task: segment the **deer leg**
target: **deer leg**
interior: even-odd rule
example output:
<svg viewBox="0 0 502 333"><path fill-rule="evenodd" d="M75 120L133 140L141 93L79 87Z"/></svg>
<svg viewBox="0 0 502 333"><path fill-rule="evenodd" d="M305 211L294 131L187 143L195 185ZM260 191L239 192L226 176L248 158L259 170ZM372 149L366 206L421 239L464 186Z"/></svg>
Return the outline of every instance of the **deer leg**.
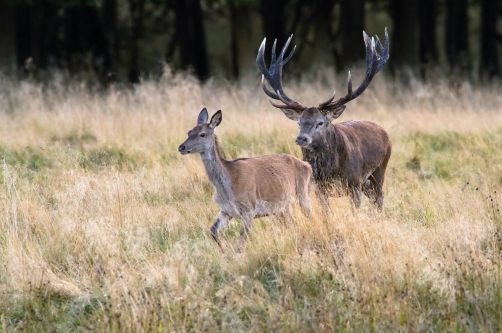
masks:
<svg viewBox="0 0 502 333"><path fill-rule="evenodd" d="M299 201L300 207L304 215L309 216L309 217L312 216L312 206L310 198L308 194L306 194L301 196L300 195Z"/></svg>
<svg viewBox="0 0 502 333"><path fill-rule="evenodd" d="M249 216L243 216L241 220L240 240L239 245L239 251L242 251L245 247L249 233L251 226L253 217Z"/></svg>
<svg viewBox="0 0 502 333"><path fill-rule="evenodd" d="M375 209L375 204L377 201L377 192L375 182L373 175L370 175L368 179L364 182L362 189L363 193L367 196L370 202L370 206L368 212L368 216L372 216Z"/></svg>
<svg viewBox="0 0 502 333"><path fill-rule="evenodd" d="M303 190L302 192L297 195L298 196L299 204L303 214L307 215L308 216L312 216L312 206L309 193L310 191L309 185L307 185Z"/></svg>
<svg viewBox="0 0 502 333"><path fill-rule="evenodd" d="M310 180L308 181L303 181L296 184L296 194L298 201L299 204L303 214L308 216L312 216L312 206L310 198L310 192L311 184Z"/></svg>
<svg viewBox="0 0 502 333"><path fill-rule="evenodd" d="M357 209L359 208L361 204L362 190L362 185L360 182L359 184L350 186L350 190L351 200L355 209Z"/></svg>
<svg viewBox="0 0 502 333"><path fill-rule="evenodd" d="M370 200L372 203L375 199L375 194L376 194L374 186L372 180L373 175L369 175L371 176L363 183L362 190L363 194L367 196Z"/></svg>
<svg viewBox="0 0 502 333"><path fill-rule="evenodd" d="M379 211L382 211L383 207L383 202L384 198L383 187L385 175L385 170L383 166L379 166L373 173L371 177L370 178L374 192L374 199L373 203Z"/></svg>
<svg viewBox="0 0 502 333"><path fill-rule="evenodd" d="M211 235L215 241L216 241L220 248L222 248L222 245L218 235L218 230L227 224L232 218L231 216L226 213L222 211L220 211L217 218L216 222L214 223L210 229Z"/></svg>

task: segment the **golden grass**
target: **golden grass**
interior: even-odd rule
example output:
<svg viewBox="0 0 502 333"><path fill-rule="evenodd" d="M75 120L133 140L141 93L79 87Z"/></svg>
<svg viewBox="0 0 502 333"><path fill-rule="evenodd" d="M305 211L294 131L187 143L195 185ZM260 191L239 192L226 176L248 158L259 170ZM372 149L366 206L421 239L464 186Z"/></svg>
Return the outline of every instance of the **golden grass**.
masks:
<svg viewBox="0 0 502 333"><path fill-rule="evenodd" d="M332 211L323 217L314 199L315 216L310 220L295 210L295 220L288 225L273 218L255 220L246 251L237 254L239 222L235 220L221 231L227 252L222 254L208 233L219 209L212 199L212 189L198 156L178 156L176 149L196 121L199 110L206 106L211 114L222 108L224 120L217 130L224 155L229 158L286 152L300 157L300 151L294 144L298 126L269 104L256 79L234 83L211 81L201 85L192 78L167 72L160 81L144 81L132 89L113 88L103 93L57 77L48 85L0 80L1 219L0 224L0 328L4 331L17 330L40 331L334 331L420 331L424 330L495 331L502 329L502 303L500 265L502 216L499 209L502 174L502 97L497 86L478 88L465 84L453 88L441 80L430 85L412 81L407 88L378 76L361 98L351 102L341 120L358 119L373 120L387 129L393 139L393 150L385 186L385 210L382 216L368 217L366 197L361 210L352 214L347 197L331 200ZM305 104L314 105L327 98L334 87L344 92L345 79L318 73L300 83L286 82L288 94Z"/></svg>

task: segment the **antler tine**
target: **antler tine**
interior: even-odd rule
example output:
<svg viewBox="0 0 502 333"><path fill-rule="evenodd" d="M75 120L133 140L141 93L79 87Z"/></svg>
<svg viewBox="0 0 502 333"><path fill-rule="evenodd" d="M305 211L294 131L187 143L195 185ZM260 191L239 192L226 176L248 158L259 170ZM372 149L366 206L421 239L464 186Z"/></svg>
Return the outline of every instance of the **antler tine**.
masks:
<svg viewBox="0 0 502 333"><path fill-rule="evenodd" d="M366 62L367 66L366 73L371 72L372 66L373 65L372 61L373 57L372 50L372 38L369 37L365 31L363 31L363 38L365 43L366 51Z"/></svg>
<svg viewBox="0 0 502 333"><path fill-rule="evenodd" d="M279 97L274 93L270 91L267 87L265 83L264 75L262 73L262 88L266 94L270 97L274 99L279 99Z"/></svg>
<svg viewBox="0 0 502 333"><path fill-rule="evenodd" d="M276 51L277 39L275 39L272 47L271 58L271 63L275 63L277 58L276 57Z"/></svg>
<svg viewBox="0 0 502 333"><path fill-rule="evenodd" d="M266 72L267 74L267 69L264 57L266 41L266 37L265 37L261 44L257 55L256 62L258 67L264 76Z"/></svg>
<svg viewBox="0 0 502 333"><path fill-rule="evenodd" d="M273 106L277 108L281 108L279 109L286 108L292 108L288 105L283 105L277 104L270 100L269 99L269 103Z"/></svg>
<svg viewBox="0 0 502 333"><path fill-rule="evenodd" d="M353 91L350 70L348 76L348 94L335 101L325 102L320 104L321 109L329 110L345 104L350 101L358 97L367 88L374 76L378 73L388 60L389 56L389 40L387 30L385 28L385 48L381 43L378 37L370 38L363 30L363 38L365 43L366 53L366 71L365 78L358 88ZM377 53L376 48L377 44L381 52L381 56Z"/></svg>
<svg viewBox="0 0 502 333"><path fill-rule="evenodd" d="M283 48L280 54L281 65L284 65L283 58L287 49L289 46L293 36L292 34L287 40L283 47Z"/></svg>
<svg viewBox="0 0 502 333"><path fill-rule="evenodd" d="M319 104L319 108L321 109L325 106L332 102L332 101L335 97L336 96L336 92L335 90L333 94L330 98L323 102Z"/></svg>
<svg viewBox="0 0 502 333"><path fill-rule="evenodd" d="M282 102L288 105L293 108L302 110L306 107L303 106L299 103L295 101L290 99L285 95L282 94L281 91L277 90L277 95Z"/></svg>
<svg viewBox="0 0 502 333"><path fill-rule="evenodd" d="M389 57L389 38L387 28L385 28L385 47L383 47L378 37L379 36L376 36L378 48L380 49L381 53L379 57L379 60L377 72L384 66L387 61Z"/></svg>
<svg viewBox="0 0 502 333"><path fill-rule="evenodd" d="M269 90L268 89L265 84L264 80L266 75L270 76L267 69L264 57L266 41L266 37L265 37L260 46L256 60L257 65L258 67L262 73L262 87L265 93L270 97L274 99L279 99L277 95ZM267 81L269 81L267 77Z"/></svg>
<svg viewBox="0 0 502 333"><path fill-rule="evenodd" d="M289 46L293 35L291 35L286 42L278 57L276 55L276 48L277 40L275 40L272 48L271 61L269 69L267 69L264 57L266 38L263 41L259 49L256 62L262 74L262 87L265 93L273 99L280 100L287 105L281 107L283 108L290 108L300 110L304 110L304 106L288 97L284 92L282 85L282 71L283 65L289 61L296 48L295 46L286 59L283 58ZM267 88L265 84L265 79L273 89L273 92ZM275 105L273 106L280 107Z"/></svg>
<svg viewBox="0 0 502 333"><path fill-rule="evenodd" d="M282 65L284 65L290 60L294 53L296 49L296 45L295 45L289 55L284 61L283 59Z"/></svg>

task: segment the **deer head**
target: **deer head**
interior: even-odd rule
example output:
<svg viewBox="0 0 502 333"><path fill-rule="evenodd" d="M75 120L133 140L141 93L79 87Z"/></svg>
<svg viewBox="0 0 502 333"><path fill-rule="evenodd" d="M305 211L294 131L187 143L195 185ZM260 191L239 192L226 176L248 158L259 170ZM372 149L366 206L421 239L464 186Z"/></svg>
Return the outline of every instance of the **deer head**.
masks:
<svg viewBox="0 0 502 333"><path fill-rule="evenodd" d="M325 133L329 124L341 115L345 109L345 104L359 96L367 87L375 75L385 64L389 57L389 40L387 29L385 29L385 48L381 43L378 37L371 38L363 31L363 36L366 47L366 62L367 66L365 78L361 84L356 90L352 90L352 85L350 71L348 75L348 93L344 96L334 101L335 93L327 100L321 103L316 107L306 107L290 98L286 95L282 86L282 68L291 58L296 48L296 45L289 55L285 59L283 58L293 36L289 37L278 57L276 55L276 48L277 40L273 43L271 62L269 69L267 69L264 58L266 38L262 41L256 60L257 65L262 73L262 87L265 93L273 99L281 101L283 104L276 104L270 101L273 106L279 108L289 119L298 121L300 128L300 133L296 139L296 143L303 148L308 148L314 146L319 142L325 138ZM266 86L265 81L272 87L274 92L270 91ZM376 50L377 45L381 52L379 55Z"/></svg>
<svg viewBox="0 0 502 333"><path fill-rule="evenodd" d="M208 124L208 113L206 108L203 108L200 113L197 119L197 125L187 133L188 137L185 142L178 147L178 151L183 155L191 153L196 153L203 154L212 147L213 137L215 128L221 123L222 117L222 113L219 109L212 117Z"/></svg>

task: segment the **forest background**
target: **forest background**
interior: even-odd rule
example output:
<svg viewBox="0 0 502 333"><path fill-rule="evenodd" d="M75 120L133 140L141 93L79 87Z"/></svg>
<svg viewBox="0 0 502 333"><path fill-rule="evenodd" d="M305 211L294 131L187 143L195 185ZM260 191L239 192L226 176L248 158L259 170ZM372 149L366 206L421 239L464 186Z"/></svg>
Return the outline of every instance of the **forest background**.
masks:
<svg viewBox="0 0 502 333"><path fill-rule="evenodd" d="M201 80L211 77L233 79L257 73L254 59L262 39L266 36L270 42L276 38L280 48L290 34L294 34L293 43L299 46L287 73L292 75L328 67L337 71L344 71L355 62L364 60L362 30L383 37L384 27L388 27L391 37L391 60L385 70L395 75L404 72L425 78L432 69L440 69L440 73L477 82L483 82L500 76L500 59L502 39L502 0L312 0L68 0L0 0L0 69L11 72L17 68L16 75L43 78L48 69L60 69L74 75L90 74L104 84L112 82L138 82L141 78L160 74L164 61L174 69L191 70Z"/></svg>

